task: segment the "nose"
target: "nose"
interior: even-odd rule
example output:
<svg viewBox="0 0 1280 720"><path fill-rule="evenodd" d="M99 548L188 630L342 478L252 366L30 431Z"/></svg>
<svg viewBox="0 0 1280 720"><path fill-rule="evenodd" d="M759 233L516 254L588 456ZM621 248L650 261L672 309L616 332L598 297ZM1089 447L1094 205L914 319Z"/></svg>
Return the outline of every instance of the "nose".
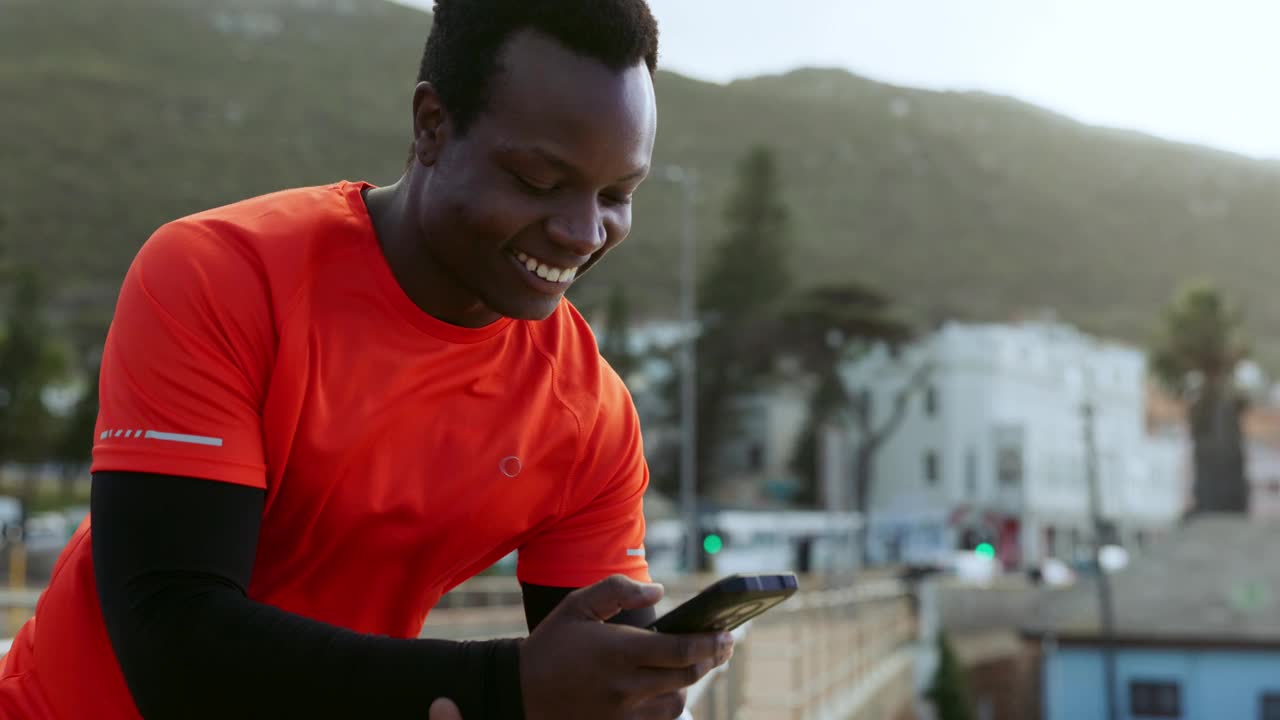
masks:
<svg viewBox="0 0 1280 720"><path fill-rule="evenodd" d="M578 200L567 203L547 221L547 230L551 240L568 252L580 258L587 258L603 247L607 239L607 232L599 208L593 196L589 202Z"/></svg>

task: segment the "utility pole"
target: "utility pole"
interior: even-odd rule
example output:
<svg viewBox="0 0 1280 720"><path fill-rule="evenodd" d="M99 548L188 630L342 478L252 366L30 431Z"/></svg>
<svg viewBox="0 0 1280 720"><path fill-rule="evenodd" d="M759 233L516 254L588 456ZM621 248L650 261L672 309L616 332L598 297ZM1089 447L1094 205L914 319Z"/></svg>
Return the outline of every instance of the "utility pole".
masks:
<svg viewBox="0 0 1280 720"><path fill-rule="evenodd" d="M1115 668L1114 609L1109 576L1103 566L1101 555L1105 539L1110 537L1109 524L1103 515L1100 486L1097 465L1097 453L1094 428L1094 409L1092 398L1086 397L1082 410L1083 419L1086 479L1088 487L1090 512L1094 533L1093 564L1096 578L1102 639L1103 681L1107 696L1106 704L1107 720L1117 720L1117 693Z"/></svg>

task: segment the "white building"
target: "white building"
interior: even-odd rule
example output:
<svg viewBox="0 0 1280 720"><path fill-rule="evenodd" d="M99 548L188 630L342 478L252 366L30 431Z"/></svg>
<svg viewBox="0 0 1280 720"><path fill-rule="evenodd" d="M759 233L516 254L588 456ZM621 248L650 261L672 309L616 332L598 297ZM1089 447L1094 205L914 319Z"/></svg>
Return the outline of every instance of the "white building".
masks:
<svg viewBox="0 0 1280 720"><path fill-rule="evenodd" d="M1037 323L1016 325L950 325L894 356L880 348L845 368L848 387L868 392L874 425L882 424L912 373L924 363L933 366L926 382L913 392L903 420L877 453L869 498L870 552L874 561L930 562L958 547L989 541L1008 566L1033 564L1050 555L1070 561L1081 559L1091 537L1083 407L1087 399L1092 403L1098 479L1103 513L1117 525L1123 543L1140 545L1178 518L1184 506L1185 489L1179 470L1183 445L1172 438L1148 437L1145 427L1145 356L1139 349L1099 341L1061 324Z"/></svg>

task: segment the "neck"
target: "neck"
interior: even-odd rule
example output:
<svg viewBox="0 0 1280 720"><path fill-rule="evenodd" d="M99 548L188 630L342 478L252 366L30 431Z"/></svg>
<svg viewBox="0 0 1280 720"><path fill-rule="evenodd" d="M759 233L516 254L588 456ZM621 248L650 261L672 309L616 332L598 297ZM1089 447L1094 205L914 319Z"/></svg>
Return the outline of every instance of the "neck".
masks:
<svg viewBox="0 0 1280 720"><path fill-rule="evenodd" d="M476 328L488 325L500 318L470 291L458 283L431 252L417 218L419 214L410 199L413 183L407 173L392 185L365 190L364 198L379 245L396 280L405 294L424 312L444 322L463 327Z"/></svg>

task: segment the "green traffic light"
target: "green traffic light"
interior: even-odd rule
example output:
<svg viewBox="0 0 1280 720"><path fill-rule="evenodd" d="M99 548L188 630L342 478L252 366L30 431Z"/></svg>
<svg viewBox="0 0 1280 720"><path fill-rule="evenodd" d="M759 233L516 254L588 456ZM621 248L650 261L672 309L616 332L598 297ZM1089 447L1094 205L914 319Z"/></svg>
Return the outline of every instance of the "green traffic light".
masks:
<svg viewBox="0 0 1280 720"><path fill-rule="evenodd" d="M988 558L995 558L995 548L989 543L982 543L977 545L974 551L977 555Z"/></svg>
<svg viewBox="0 0 1280 720"><path fill-rule="evenodd" d="M706 553L714 555L721 551L723 547L723 542L720 536L716 534L708 534L704 539L703 546Z"/></svg>

